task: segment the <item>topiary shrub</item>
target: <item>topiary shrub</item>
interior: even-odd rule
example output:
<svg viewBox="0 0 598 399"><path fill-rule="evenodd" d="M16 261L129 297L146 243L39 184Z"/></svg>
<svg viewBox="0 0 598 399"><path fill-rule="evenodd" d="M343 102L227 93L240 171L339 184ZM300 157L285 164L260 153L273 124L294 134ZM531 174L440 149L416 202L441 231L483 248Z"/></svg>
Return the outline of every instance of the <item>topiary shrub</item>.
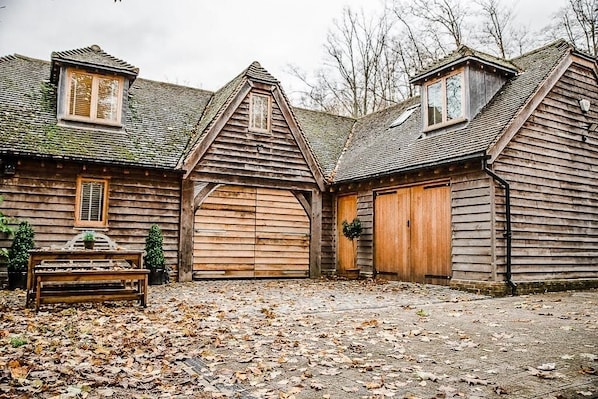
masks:
<svg viewBox="0 0 598 399"><path fill-rule="evenodd" d="M14 239L8 252L8 262L7 267L9 272L21 272L26 270L27 268L29 257L29 251L35 247L35 243L34 240L35 234L31 225L27 221L23 221L19 225L14 235Z"/></svg>
<svg viewBox="0 0 598 399"><path fill-rule="evenodd" d="M144 260L144 264L146 268L150 269L149 280L149 285L160 285L168 281L168 273L165 269L165 262L163 248L163 237L162 232L158 225L154 224L150 229L146 240Z"/></svg>
<svg viewBox="0 0 598 399"><path fill-rule="evenodd" d="M155 270L156 269L164 269L165 263L163 248L163 237L162 232L158 225L154 224L150 229L146 240L144 260L144 264L146 268Z"/></svg>
<svg viewBox="0 0 598 399"><path fill-rule="evenodd" d="M345 220L342 223L343 231L343 235L349 239L353 240L361 235L363 230L360 220L358 218L354 218L350 223Z"/></svg>

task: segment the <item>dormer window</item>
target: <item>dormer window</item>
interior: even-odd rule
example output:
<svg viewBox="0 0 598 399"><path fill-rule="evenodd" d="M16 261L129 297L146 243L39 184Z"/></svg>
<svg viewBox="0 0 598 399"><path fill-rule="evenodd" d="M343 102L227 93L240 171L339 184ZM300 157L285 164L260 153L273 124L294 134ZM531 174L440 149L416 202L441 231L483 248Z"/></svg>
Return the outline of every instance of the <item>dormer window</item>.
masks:
<svg viewBox="0 0 598 399"><path fill-rule="evenodd" d="M69 69L67 74L68 78L65 112L65 117L72 120L102 124L119 125L121 120L122 96L124 79L120 77L96 74L80 70Z"/></svg>
<svg viewBox="0 0 598 399"><path fill-rule="evenodd" d="M426 100L425 115L426 127L430 128L463 120L464 118L464 107L463 72L459 72L431 81L425 85L425 94Z"/></svg>
<svg viewBox="0 0 598 399"><path fill-rule="evenodd" d="M250 122L249 126L250 130L261 132L270 132L271 106L271 100L270 96L266 95L252 93L250 96L250 108L249 112L250 116Z"/></svg>

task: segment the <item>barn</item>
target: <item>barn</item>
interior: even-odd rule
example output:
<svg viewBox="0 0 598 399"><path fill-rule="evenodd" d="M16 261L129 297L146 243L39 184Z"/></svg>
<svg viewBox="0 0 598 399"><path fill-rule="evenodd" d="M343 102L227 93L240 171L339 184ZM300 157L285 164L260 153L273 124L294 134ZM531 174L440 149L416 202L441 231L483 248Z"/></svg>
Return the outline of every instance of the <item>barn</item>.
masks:
<svg viewBox="0 0 598 399"><path fill-rule="evenodd" d="M284 278L317 277L323 274L355 275L439 284L498 294L598 286L598 80L596 60L560 40L509 61L463 47L412 77L412 84L419 86L421 95L359 119L292 107L279 82L256 61L216 92L141 79L137 68L95 46L53 53L49 62L14 54L0 58L0 191L2 212L12 218L29 220L35 229L37 245L44 247L60 246L82 230L99 230L129 249L142 249L149 226L155 222L162 227L167 261L178 281L221 278ZM359 219L364 229L358 239L348 240L342 233L342 222ZM8 247L11 238L0 235L0 247Z"/></svg>

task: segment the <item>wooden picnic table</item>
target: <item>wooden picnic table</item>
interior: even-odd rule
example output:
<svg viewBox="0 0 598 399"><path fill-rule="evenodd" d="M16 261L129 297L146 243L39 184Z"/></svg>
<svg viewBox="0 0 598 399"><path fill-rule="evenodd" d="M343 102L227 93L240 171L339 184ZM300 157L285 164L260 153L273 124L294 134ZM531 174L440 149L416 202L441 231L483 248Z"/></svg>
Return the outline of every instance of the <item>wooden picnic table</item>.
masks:
<svg viewBox="0 0 598 399"><path fill-rule="evenodd" d="M26 305L28 306L34 301L37 310L41 304L52 303L58 303L93 302L115 300L138 300L143 307L147 305L148 278L149 270L142 268L143 251L120 250L48 249L48 250L31 250L28 267Z"/></svg>

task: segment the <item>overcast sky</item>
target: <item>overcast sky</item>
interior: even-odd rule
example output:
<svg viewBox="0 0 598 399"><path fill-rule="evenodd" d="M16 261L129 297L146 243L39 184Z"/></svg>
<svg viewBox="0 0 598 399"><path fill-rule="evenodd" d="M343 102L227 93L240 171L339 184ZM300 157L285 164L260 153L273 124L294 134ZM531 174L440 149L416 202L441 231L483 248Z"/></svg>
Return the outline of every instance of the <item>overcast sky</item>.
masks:
<svg viewBox="0 0 598 399"><path fill-rule="evenodd" d="M238 74L253 61L258 61L283 84L283 88L290 96L297 84L287 72L289 64L294 64L306 71L314 71L321 63L326 35L335 18L339 18L345 5L368 12L382 9L380 0L125 0L116 3L112 0L0 0L0 56L16 53L49 61L51 52L67 50L98 44L103 50L140 68L140 76L145 78L216 90ZM520 21L536 29L547 24L552 16L565 4L566 0L502 0L514 5Z"/></svg>

